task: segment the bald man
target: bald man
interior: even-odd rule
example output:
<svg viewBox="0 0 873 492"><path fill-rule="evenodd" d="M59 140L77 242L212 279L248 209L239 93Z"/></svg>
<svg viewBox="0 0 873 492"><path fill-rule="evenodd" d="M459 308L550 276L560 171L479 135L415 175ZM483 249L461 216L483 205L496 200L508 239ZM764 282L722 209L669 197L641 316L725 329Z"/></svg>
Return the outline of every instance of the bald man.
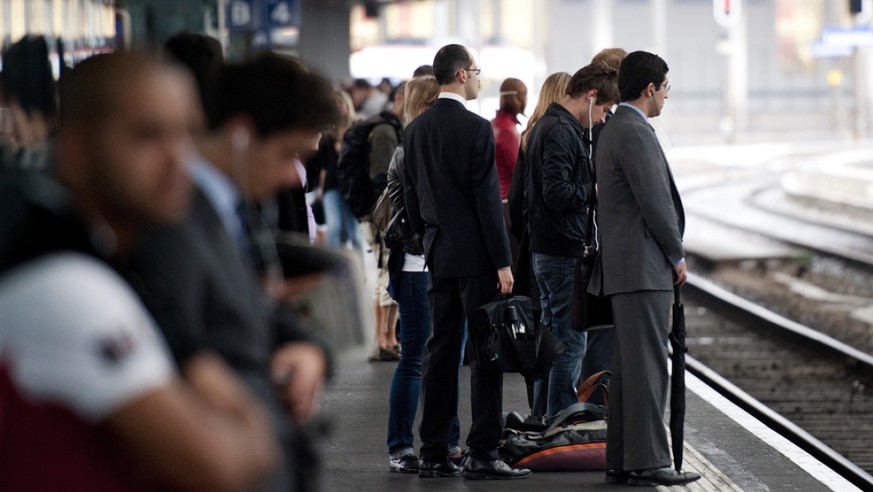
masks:
<svg viewBox="0 0 873 492"><path fill-rule="evenodd" d="M506 78L500 86L500 106L491 122L495 140L496 150L496 162L500 187L501 197L505 202L508 195L519 149L520 137L518 129L519 122L517 116L524 113L527 101L527 87L521 80L514 78Z"/></svg>

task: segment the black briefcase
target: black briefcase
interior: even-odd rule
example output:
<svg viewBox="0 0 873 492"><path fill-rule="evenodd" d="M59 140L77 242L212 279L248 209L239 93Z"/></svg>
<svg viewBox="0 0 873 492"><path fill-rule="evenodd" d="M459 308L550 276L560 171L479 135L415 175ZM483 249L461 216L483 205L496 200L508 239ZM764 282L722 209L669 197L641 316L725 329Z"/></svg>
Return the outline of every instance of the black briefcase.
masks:
<svg viewBox="0 0 873 492"><path fill-rule="evenodd" d="M565 349L564 344L536 319L531 298L524 296L506 296L497 301L486 304L476 309L474 317L476 329L485 340L481 347L481 356L500 370L507 373L520 373L527 377L544 375L548 372L553 362Z"/></svg>

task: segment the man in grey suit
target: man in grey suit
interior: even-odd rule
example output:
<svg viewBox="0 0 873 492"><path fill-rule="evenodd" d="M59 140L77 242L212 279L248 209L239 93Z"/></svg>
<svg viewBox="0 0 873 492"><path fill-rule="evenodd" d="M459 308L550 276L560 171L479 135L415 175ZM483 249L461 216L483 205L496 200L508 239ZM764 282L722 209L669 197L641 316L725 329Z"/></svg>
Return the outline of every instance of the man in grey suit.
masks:
<svg viewBox="0 0 873 492"><path fill-rule="evenodd" d="M663 421L665 410L668 379L667 337L673 284L683 285L687 278L682 238L684 230L684 210L666 158L647 118L660 115L670 89L667 64L657 55L639 51L630 54L621 62L619 73L619 88L622 102L600 135L595 160L598 179L599 221L602 238L602 278L595 277L592 289L602 288L602 293L611 296L615 325L606 466L608 482L627 482L633 485L680 485L699 479L696 473L670 469L670 451Z"/></svg>

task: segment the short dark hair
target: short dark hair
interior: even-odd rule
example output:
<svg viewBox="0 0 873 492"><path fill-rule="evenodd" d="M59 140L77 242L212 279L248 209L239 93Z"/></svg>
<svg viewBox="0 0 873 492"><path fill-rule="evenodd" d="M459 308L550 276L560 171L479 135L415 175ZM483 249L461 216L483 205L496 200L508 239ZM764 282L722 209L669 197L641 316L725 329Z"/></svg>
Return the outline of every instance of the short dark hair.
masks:
<svg viewBox="0 0 873 492"><path fill-rule="evenodd" d="M205 105L210 85L220 67L224 65L224 58L221 44L217 39L203 34L188 32L180 32L167 39L163 45L163 53L173 61L181 64L189 69L195 78L200 95L201 102Z"/></svg>
<svg viewBox="0 0 873 492"><path fill-rule="evenodd" d="M43 116L51 118L57 115L57 100L55 96L55 84L49 59L48 45L44 36L25 36L7 48L2 55L2 62L3 70L0 74L0 85L8 98L15 101L25 112L40 111Z"/></svg>
<svg viewBox="0 0 873 492"><path fill-rule="evenodd" d="M634 100L638 98L649 83L654 83L657 89L665 79L669 69L665 61L657 55L642 51L636 51L629 54L622 60L619 71L619 89L622 102Z"/></svg>
<svg viewBox="0 0 873 492"><path fill-rule="evenodd" d="M428 75L432 75L434 74L432 65L427 64L423 64L416 68L413 73L413 77L423 76Z"/></svg>
<svg viewBox="0 0 873 492"><path fill-rule="evenodd" d="M142 53L118 51L111 53L94 55L78 63L74 68L63 75L59 82L59 122L62 127L71 124L84 124L95 126L100 123L115 110L123 111L118 105L118 99L123 94L122 90L133 80L139 79L145 74L160 70L173 70L185 77L191 76L182 69L163 63L147 54Z"/></svg>
<svg viewBox="0 0 873 492"><path fill-rule="evenodd" d="M443 47L436 53L433 63L433 69L434 75L440 85L447 85L452 83L458 70L469 68L473 61L467 48L458 44L451 44Z"/></svg>
<svg viewBox="0 0 873 492"><path fill-rule="evenodd" d="M603 104L609 102L618 102L619 94L617 83L618 72L603 62L595 62L580 69L571 77L566 90L566 95L575 98L592 89L597 90L597 104Z"/></svg>
<svg viewBox="0 0 873 492"><path fill-rule="evenodd" d="M215 80L214 89L208 97L207 112L210 130L220 129L228 120L238 115L250 116L258 135L265 137L277 132L293 129L315 129L330 126L339 121L339 110L334 100L330 83L318 75L309 72L303 64L287 57L268 52L264 52L242 63L225 65L219 72Z"/></svg>

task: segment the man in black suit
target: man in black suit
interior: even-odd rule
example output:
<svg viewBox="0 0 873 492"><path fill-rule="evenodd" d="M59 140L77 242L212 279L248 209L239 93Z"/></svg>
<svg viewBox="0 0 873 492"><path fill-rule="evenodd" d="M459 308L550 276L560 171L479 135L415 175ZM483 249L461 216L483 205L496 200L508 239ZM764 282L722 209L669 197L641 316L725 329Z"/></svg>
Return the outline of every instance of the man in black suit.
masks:
<svg viewBox="0 0 873 492"><path fill-rule="evenodd" d="M305 71L297 62L275 55L263 55L243 63L222 67L214 83L213 98L207 108L210 130L199 139L200 157L187 165L197 187L190 214L179 227L166 228L149 236L130 267L146 303L159 324L179 365L184 367L192 354L207 346L223 357L271 412L275 426L286 452L284 475L265 485L264 490L295 490L305 488L307 484L293 483L308 469L299 465L294 426L307 422L314 410L327 370L326 354L299 330L288 307L273 302L281 296L282 280L272 275L260 279L255 267L253 251L264 251L265 262L277 268L274 244L258 242L252 232L261 221L255 205L273 198L280 189L300 183L295 164L299 153L314 147L322 129L335 120L337 112L328 82Z"/></svg>
<svg viewBox="0 0 873 492"><path fill-rule="evenodd" d="M434 331L427 344L422 377L423 414L420 435L422 442L419 477L460 477L462 470L447 459L448 439L458 400L457 376L465 320L469 322L476 308L495 299L498 293L510 294L513 285L509 244L504 222L495 162L495 147L490 122L465 109L465 100L476 99L479 89L479 68L467 49L459 45L447 45L440 49L434 59L434 74L441 87L440 96L431 108L413 121L406 130L403 145L406 158L404 173L406 207L412 226L424 239L426 263L430 273L429 293ZM478 355L484 336L471 329L471 393L473 421L467 441L470 453L462 472L465 478L522 478L531 474L527 469L513 470L498 457L497 445L501 435L502 393L502 374Z"/></svg>

